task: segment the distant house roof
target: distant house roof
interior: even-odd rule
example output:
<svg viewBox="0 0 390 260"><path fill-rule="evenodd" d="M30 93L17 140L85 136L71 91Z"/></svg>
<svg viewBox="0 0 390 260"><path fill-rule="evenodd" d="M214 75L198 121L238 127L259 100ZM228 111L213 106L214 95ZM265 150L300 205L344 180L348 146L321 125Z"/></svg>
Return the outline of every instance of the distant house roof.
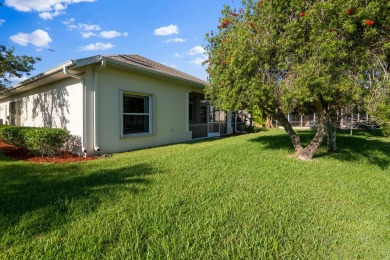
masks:
<svg viewBox="0 0 390 260"><path fill-rule="evenodd" d="M159 63L138 55L99 55L80 59L68 61L46 71L21 82L0 93L0 100L15 94L30 90L43 85L70 77L63 72L65 70L72 70L72 73L82 73L82 67L89 65L96 64L103 61L109 64L120 66L160 77L165 77L193 84L203 87L207 84L207 82L195 77Z"/></svg>

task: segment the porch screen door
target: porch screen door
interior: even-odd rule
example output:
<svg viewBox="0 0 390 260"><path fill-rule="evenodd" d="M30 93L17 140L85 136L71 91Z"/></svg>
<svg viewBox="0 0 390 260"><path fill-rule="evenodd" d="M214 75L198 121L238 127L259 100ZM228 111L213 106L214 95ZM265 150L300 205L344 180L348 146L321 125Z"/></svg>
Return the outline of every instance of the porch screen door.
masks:
<svg viewBox="0 0 390 260"><path fill-rule="evenodd" d="M208 106L208 136L211 137L216 136L220 136L220 128L221 130L220 121L220 111L215 109L213 106L209 105Z"/></svg>

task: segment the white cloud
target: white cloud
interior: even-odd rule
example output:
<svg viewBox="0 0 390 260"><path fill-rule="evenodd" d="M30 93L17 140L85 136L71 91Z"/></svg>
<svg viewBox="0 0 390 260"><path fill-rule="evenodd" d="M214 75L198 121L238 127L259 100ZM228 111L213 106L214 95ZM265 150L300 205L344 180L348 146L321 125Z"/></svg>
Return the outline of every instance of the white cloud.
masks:
<svg viewBox="0 0 390 260"><path fill-rule="evenodd" d="M53 41L52 40L47 32L39 29L37 30L36 30L30 34L23 33L19 33L10 37L11 41L12 41L23 46L28 46L26 45L31 44L37 47L49 47L49 43Z"/></svg>
<svg viewBox="0 0 390 260"><path fill-rule="evenodd" d="M28 77L24 75L20 78L13 76L11 78L9 74L7 74L3 76L5 77L5 78L11 82L8 84L13 85L15 85L23 81L28 79Z"/></svg>
<svg viewBox="0 0 390 260"><path fill-rule="evenodd" d="M53 19L53 17L57 16L66 12L63 11L67 8L67 4L73 4L83 2L94 2L97 0L5 0L4 4L9 7L16 9L17 11L26 12L39 12L39 16L44 19Z"/></svg>
<svg viewBox="0 0 390 260"><path fill-rule="evenodd" d="M207 59L205 58L197 58L195 59L190 61L190 62L195 64L198 65L202 65L202 63Z"/></svg>
<svg viewBox="0 0 390 260"><path fill-rule="evenodd" d="M123 33L122 33L115 31L101 31L98 36L104 38L113 38L121 36L128 36L127 32Z"/></svg>
<svg viewBox="0 0 390 260"><path fill-rule="evenodd" d="M59 15L64 13L65 12L56 11L54 12L45 12L39 13L39 17L40 17L45 20L51 20L55 17Z"/></svg>
<svg viewBox="0 0 390 260"><path fill-rule="evenodd" d="M66 5L59 3L58 3L54 5L54 10L59 11L64 10L68 7Z"/></svg>
<svg viewBox="0 0 390 260"><path fill-rule="evenodd" d="M101 30L100 26L98 25L93 25L95 24L89 25L91 24L85 24L79 23L78 25L80 29L87 31L97 31Z"/></svg>
<svg viewBox="0 0 390 260"><path fill-rule="evenodd" d="M95 24L75 23L75 18L71 18L69 19L65 19L62 23L66 25L69 31L70 30L75 30L79 31L82 37L82 38L86 39L92 37L92 36L96 36L98 35L94 32L92 31L100 31L101 29L101 27L100 26Z"/></svg>
<svg viewBox="0 0 390 260"><path fill-rule="evenodd" d="M90 45L83 46L78 49L81 51L88 51L105 50L110 49L116 46L110 43L104 43L98 42L94 44L88 44Z"/></svg>
<svg viewBox="0 0 390 260"><path fill-rule="evenodd" d="M0 19L0 25L1 25L6 22L4 19Z"/></svg>
<svg viewBox="0 0 390 260"><path fill-rule="evenodd" d="M62 22L64 24L67 26L68 30L75 30L80 31L81 34L83 38L89 38L92 36L97 36L97 34L91 31L100 31L101 29L101 27L100 26L95 24L75 23L75 19L73 18L69 18L71 19L67 19Z"/></svg>
<svg viewBox="0 0 390 260"><path fill-rule="evenodd" d="M77 24L67 24L68 28L71 29L76 29L82 31L97 31L101 30L100 26L95 24L89 24L79 23Z"/></svg>
<svg viewBox="0 0 390 260"><path fill-rule="evenodd" d="M174 53L174 57L177 58L182 58L183 56L183 55L178 53Z"/></svg>
<svg viewBox="0 0 390 260"><path fill-rule="evenodd" d="M187 52L186 54L191 55L205 54L204 53L205 51L203 47L200 46L196 46L194 47Z"/></svg>
<svg viewBox="0 0 390 260"><path fill-rule="evenodd" d="M165 36L173 34L179 34L179 29L177 25L172 25L171 23L171 25L163 27L158 28L154 30L154 34L158 36Z"/></svg>
<svg viewBox="0 0 390 260"><path fill-rule="evenodd" d="M63 24L67 25L72 24L75 22L75 18L71 18L69 19L65 19L63 22Z"/></svg>
<svg viewBox="0 0 390 260"><path fill-rule="evenodd" d="M70 30L75 30L79 31L82 37L82 38L86 39L91 37L93 36L97 36L97 33L93 32L94 31L100 31L101 29L101 27L99 25L95 24L75 23L75 18L71 18L69 19L65 19L62 23L66 25L69 31Z"/></svg>
<svg viewBox="0 0 390 260"><path fill-rule="evenodd" d="M168 66L172 68L176 68L177 66L173 64L170 65L166 63L161 63L164 65Z"/></svg>
<svg viewBox="0 0 390 260"><path fill-rule="evenodd" d="M117 37L121 36L125 37L129 35L126 31L122 33L114 30L108 31L101 31L100 33L96 33L93 31L100 31L101 29L100 25L95 24L75 23L75 19L73 18L69 18L71 19L65 19L62 23L66 25L69 31L70 30L75 30L79 31L82 37L82 38L86 39L95 36L108 39Z"/></svg>
<svg viewBox="0 0 390 260"><path fill-rule="evenodd" d="M90 36L95 36L98 34L91 32L81 32L82 38L86 39L92 37Z"/></svg>
<svg viewBox="0 0 390 260"><path fill-rule="evenodd" d="M172 39L169 39L164 42L168 43L175 43L184 42L187 40L180 38L176 38Z"/></svg>

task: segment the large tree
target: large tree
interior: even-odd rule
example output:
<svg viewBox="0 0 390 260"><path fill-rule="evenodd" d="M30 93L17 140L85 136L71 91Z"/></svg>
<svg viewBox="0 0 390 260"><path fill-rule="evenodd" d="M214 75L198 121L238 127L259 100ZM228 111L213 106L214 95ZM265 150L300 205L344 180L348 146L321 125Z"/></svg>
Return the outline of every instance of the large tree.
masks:
<svg viewBox="0 0 390 260"><path fill-rule="evenodd" d="M5 89L10 82L10 78L14 77L21 78L24 74L28 75L34 69L33 65L38 61L40 61L40 58L23 55L16 55L14 52L14 48L8 48L4 45L0 45L0 92Z"/></svg>
<svg viewBox="0 0 390 260"><path fill-rule="evenodd" d="M209 44L205 47L209 57L208 62L209 84L206 88L207 95L216 105L223 109L260 109L279 121L291 138L298 159L311 159L322 142L326 137L332 120L339 109L348 105L364 103L364 96L372 91L388 72L388 64L390 57L389 29L390 21L390 9L388 0L365 1L357 0L340 1L336 0L263 0L257 1L248 0L243 2L243 8L236 10L226 6L222 13L217 31L206 35ZM318 117L318 129L310 144L303 148L299 137L285 116L290 110L314 107ZM368 79L373 72L379 80L374 83ZM381 85L389 89L388 84Z"/></svg>

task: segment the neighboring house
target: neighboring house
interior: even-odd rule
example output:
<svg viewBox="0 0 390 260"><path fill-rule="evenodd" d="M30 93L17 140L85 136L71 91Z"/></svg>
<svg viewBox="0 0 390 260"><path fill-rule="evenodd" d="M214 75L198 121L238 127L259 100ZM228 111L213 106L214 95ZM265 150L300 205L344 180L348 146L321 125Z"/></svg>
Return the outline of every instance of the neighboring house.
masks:
<svg viewBox="0 0 390 260"><path fill-rule="evenodd" d="M192 76L137 55L109 55L105 56L95 56L66 62L45 72L24 81L16 85L0 94L0 123L20 126L51 127L63 128L69 130L73 138L68 148L75 153L82 155L89 156L101 153L111 153L188 141L194 138L213 136L233 132L232 119L231 113L223 113L212 108L205 99L203 92L206 82Z"/></svg>
<svg viewBox="0 0 390 260"><path fill-rule="evenodd" d="M367 113L363 112L355 111L351 111L345 108L339 110L336 115L336 121L333 122L334 126L340 129L351 129L366 128L370 129L374 127L376 123ZM318 124L318 116L313 112L309 114L291 113L287 113L287 118L291 125L295 128L306 128L313 129L317 128Z"/></svg>

